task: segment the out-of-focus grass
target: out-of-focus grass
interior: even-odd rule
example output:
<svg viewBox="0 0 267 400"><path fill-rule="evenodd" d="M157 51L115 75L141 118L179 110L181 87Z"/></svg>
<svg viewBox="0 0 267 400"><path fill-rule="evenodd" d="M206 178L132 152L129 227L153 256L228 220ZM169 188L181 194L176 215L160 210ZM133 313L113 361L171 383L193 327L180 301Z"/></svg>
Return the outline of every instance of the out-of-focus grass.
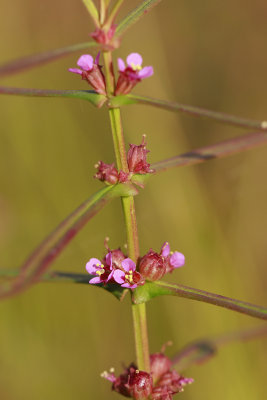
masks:
<svg viewBox="0 0 267 400"><path fill-rule="evenodd" d="M136 200L141 250L158 249L165 240L169 240L173 248L185 252L188 265L167 279L256 303L266 305L266 263L267 191L265 177L267 149L262 148L224 160L214 161L196 167L173 170L152 179ZM0 267L17 267L37 244L73 209L90 194L99 189L101 184L92 179L94 163L100 159L113 162L112 143L106 109L96 110L86 103L76 100L15 98L1 96L0 167ZM1 322L0 337L0 372L1 400L58 399L119 398L99 376L102 370L114 366L119 372L122 362L128 363L135 358L129 299L120 304L108 294L90 286L42 284L16 298L0 303ZM266 119L266 24L267 6L260 0L249 1L245 4L239 0L214 1L165 0L127 34L115 54L124 57L133 50L143 53L145 65L154 65L155 75L137 88L135 92L227 112L250 118ZM13 0L2 5L1 40L0 46L1 62L20 56L87 40L92 25L81 2L42 2ZM263 399L265 391L266 340L225 347L209 364L189 369L186 373L197 381L181 395L185 399L212 400ZM241 130L139 106L132 106L122 110L127 143L140 143L142 133L147 134L151 162L197 147L242 134ZM208 305L181 299L159 298L148 304L151 351L157 351L166 340L174 341L173 352L195 338L254 325L256 320ZM113 202L91 222L54 264L57 269L82 272L89 257L102 255L104 236L111 236L111 246L123 245L125 236L119 200ZM5 80L0 83L12 86L50 88L85 88L84 83L67 71L68 66L75 66L77 55ZM132 0L125 5L129 9L140 2Z"/></svg>

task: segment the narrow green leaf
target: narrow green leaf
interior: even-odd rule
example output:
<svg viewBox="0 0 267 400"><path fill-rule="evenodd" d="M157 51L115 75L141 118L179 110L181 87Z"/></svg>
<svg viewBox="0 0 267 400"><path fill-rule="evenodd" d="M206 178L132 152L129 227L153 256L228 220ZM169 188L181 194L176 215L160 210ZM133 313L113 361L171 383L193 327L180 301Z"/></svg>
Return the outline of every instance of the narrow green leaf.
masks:
<svg viewBox="0 0 267 400"><path fill-rule="evenodd" d="M134 303L138 304L146 302L155 297L162 295L171 295L209 303L217 306L225 308L257 318L267 320L267 308L266 308L223 296L186 286L170 284L165 282L158 281L148 283L134 290L132 297Z"/></svg>
<svg viewBox="0 0 267 400"><path fill-rule="evenodd" d="M93 1L94 0L82 0L89 13L93 20L96 26L100 25L99 24L99 16L98 11Z"/></svg>
<svg viewBox="0 0 267 400"><path fill-rule="evenodd" d="M223 141L213 145L204 147L167 159L161 161L153 164L151 166L155 171L156 173L175 167L179 167L192 165L200 163L207 161L225 157L245 151L250 149L267 143L267 133L259 132L241 136L236 138Z"/></svg>
<svg viewBox="0 0 267 400"><path fill-rule="evenodd" d="M101 288L109 292L113 295L119 300L122 301L124 297L128 290L122 287L117 284L109 284L105 285L101 284L97 285L89 285L89 280L95 276L87 274L81 274L66 272L54 271L43 274L36 283L69 283L85 284L89 287L93 287L92 286ZM0 280L6 279L8 280L18 277L20 273L20 270L6 270L0 269Z"/></svg>
<svg viewBox="0 0 267 400"><path fill-rule="evenodd" d="M116 107L131 104L139 104L148 105L163 109L170 111L183 113L189 115L193 117L197 117L214 120L220 123L251 129L254 129L266 131L267 129L267 121L256 121L242 118L228 114L213 111L197 107L157 99L141 96L129 94L130 95L113 97L110 101L110 106Z"/></svg>
<svg viewBox="0 0 267 400"><path fill-rule="evenodd" d="M120 36L129 28L147 13L162 0L145 0L124 18L118 25L116 31L116 36Z"/></svg>
<svg viewBox="0 0 267 400"><path fill-rule="evenodd" d="M136 195L137 191L131 184L120 184L118 185L105 187L92 196L82 204L70 215L62 222L58 226L34 251L21 267L19 276L13 281L0 287L0 298L5 298L11 296L20 292L38 280L47 270L62 251L83 227L87 222L91 219L113 198L123 196Z"/></svg>
<svg viewBox="0 0 267 400"><path fill-rule="evenodd" d="M256 339L267 335L267 328L266 324L261 326L255 327L249 329L233 332L228 333L221 335L209 338L202 339L192 343L186 346L175 355L172 358L172 365L176 367L179 372L183 371L194 364L198 365L202 364L207 361L218 352L219 348L226 344L230 344L236 341L244 341Z"/></svg>
<svg viewBox="0 0 267 400"><path fill-rule="evenodd" d="M75 98L89 101L89 102L98 107L100 107L106 102L106 97L95 92L90 90L56 90L36 89L24 88L2 87L0 85L0 94L4 94L21 96L36 97L58 97Z"/></svg>
<svg viewBox="0 0 267 400"><path fill-rule="evenodd" d="M82 274L54 271L46 273L40 277L41 278L35 282L38 283L47 283L45 282L54 283L72 283L85 284L89 287L93 287L89 284L89 280L94 277L88 274ZM98 287L103 289L109 292L114 295L117 299L121 300L124 298L126 290L118 285L116 284L108 284L106 285L100 284L98 285L93 285L94 287ZM0 279L9 279L18 277L20 273L20 270L6 270L0 269Z"/></svg>
<svg viewBox="0 0 267 400"><path fill-rule="evenodd" d="M86 42L72 45L57 49L45 52L38 54L28 56L13 60L4 64L0 66L0 77L15 74L23 71L29 69L54 61L70 54L74 52L84 50L91 47L97 47L98 45L97 43L92 41L93 42Z"/></svg>

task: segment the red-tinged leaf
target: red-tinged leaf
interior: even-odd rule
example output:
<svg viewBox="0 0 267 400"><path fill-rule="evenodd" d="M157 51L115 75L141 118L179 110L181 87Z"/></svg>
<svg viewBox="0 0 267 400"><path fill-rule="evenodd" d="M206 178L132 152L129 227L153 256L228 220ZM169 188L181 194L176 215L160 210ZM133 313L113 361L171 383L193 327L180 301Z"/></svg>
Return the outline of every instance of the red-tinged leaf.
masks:
<svg viewBox="0 0 267 400"><path fill-rule="evenodd" d="M130 95L118 96L113 97L110 101L110 107L119 107L124 105L135 104L139 104L148 105L163 109L170 111L183 113L189 115L193 117L197 117L214 120L220 123L251 129L255 129L265 131L267 130L267 121L258 121L242 118L228 114L213 111L202 108L186 105L179 103L170 102L158 99L135 95L129 94Z"/></svg>
<svg viewBox="0 0 267 400"><path fill-rule="evenodd" d="M192 165L200 163L207 161L225 157L245 151L250 149L267 143L267 133L258 132L245 135L232 139L220 142L219 143L197 149L194 150L153 164L151 166L155 171L156 173L175 167L179 167Z"/></svg>
<svg viewBox="0 0 267 400"><path fill-rule="evenodd" d="M113 295L119 300L122 301L126 294L128 290L118 285L119 284L112 283L105 285L101 284L95 285L89 285L89 280L95 276L87 274L80 274L67 272L53 271L43 274L36 283L70 283L85 284L89 287L95 286L103 289L109 292ZM16 278L20 274L20 270L6 270L0 269L0 280L8 280Z"/></svg>
<svg viewBox="0 0 267 400"><path fill-rule="evenodd" d="M16 279L0 286L0 299L9 297L18 293L24 290L30 285L39 280L42 275L48 270L52 263L69 243L90 219L91 219L112 199L116 197L133 195L137 194L137 190L130 184L119 184L121 185L110 186L103 188L92 196L82 204L57 227L35 250L25 262L20 269L20 273Z"/></svg>
<svg viewBox="0 0 267 400"><path fill-rule="evenodd" d="M143 286L141 286L134 290L132 298L135 305L146 302L155 297L162 295L171 295L204 302L245 314L257 318L267 320L267 308L266 308L223 296L193 288L182 285L165 283L167 282L156 281L147 283Z"/></svg>
<svg viewBox="0 0 267 400"><path fill-rule="evenodd" d="M145 0L125 17L118 25L116 31L116 35L117 37L121 36L124 32L140 19L146 14L155 6L162 0Z"/></svg>
<svg viewBox="0 0 267 400"><path fill-rule="evenodd" d="M75 98L89 101L91 103L97 107L101 107L106 101L106 97L97 93L93 91L87 90L57 90L35 89L22 88L4 87L0 87L0 94L15 95L19 96L36 97L58 97Z"/></svg>
<svg viewBox="0 0 267 400"><path fill-rule="evenodd" d="M220 347L224 345L233 343L234 342L246 341L255 339L260 338L267 335L267 326L265 325L260 326L244 330L233 332L228 333L214 337L198 340L186 346L175 355L172 358L172 365L176 367L179 372L181 372L191 366L195 364L200 365L207 361L216 354Z"/></svg>
<svg viewBox="0 0 267 400"><path fill-rule="evenodd" d="M84 50L90 47L97 47L98 45L97 43L92 41L93 42L86 42L78 44L67 46L66 47L53 50L34 55L27 56L7 62L7 63L0 66L0 77L7 76L21 72L25 70L33 68L56 60L68 55L74 52Z"/></svg>

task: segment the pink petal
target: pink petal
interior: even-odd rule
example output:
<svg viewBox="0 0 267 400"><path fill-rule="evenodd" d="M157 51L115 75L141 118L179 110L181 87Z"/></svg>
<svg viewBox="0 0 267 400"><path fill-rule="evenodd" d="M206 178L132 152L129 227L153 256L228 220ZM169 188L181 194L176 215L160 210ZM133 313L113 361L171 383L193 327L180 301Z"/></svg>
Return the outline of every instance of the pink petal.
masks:
<svg viewBox="0 0 267 400"><path fill-rule="evenodd" d="M101 261L95 258L91 258L87 263L86 265L86 269L89 274L95 274L96 270L100 267L102 263L101 262ZM98 265L98 268L97 267Z"/></svg>
<svg viewBox="0 0 267 400"><path fill-rule="evenodd" d="M111 278L112 280L115 270L112 270L110 274L109 274L107 279L106 280L107 283Z"/></svg>
<svg viewBox="0 0 267 400"><path fill-rule="evenodd" d="M93 57L90 55L82 55L78 60L77 64L82 70L87 71L88 71L92 70L94 62Z"/></svg>
<svg viewBox="0 0 267 400"><path fill-rule="evenodd" d="M101 283L101 281L100 277L94 277L96 278L92 278L89 282L91 284L96 284Z"/></svg>
<svg viewBox="0 0 267 400"><path fill-rule="evenodd" d="M100 53L99 51L95 59L95 64L99 65Z"/></svg>
<svg viewBox="0 0 267 400"><path fill-rule="evenodd" d="M121 287L125 287L128 288L133 289L137 287L137 284L132 285L128 283L124 283L126 284L122 284Z"/></svg>
<svg viewBox="0 0 267 400"><path fill-rule="evenodd" d="M82 70L81 70L77 68L69 68L68 71L71 72L78 74L82 75L80 74L82 74Z"/></svg>
<svg viewBox="0 0 267 400"><path fill-rule="evenodd" d="M160 255L163 257L167 257L170 253L170 246L168 242L166 242L162 245Z"/></svg>
<svg viewBox="0 0 267 400"><path fill-rule="evenodd" d="M111 270L112 268L112 253L110 252L106 255L105 259L107 264L110 268Z"/></svg>
<svg viewBox="0 0 267 400"><path fill-rule="evenodd" d="M134 271L136 270L136 266L134 262L129 258L127 258L123 260L121 266L122 264L123 269L128 272L131 270Z"/></svg>
<svg viewBox="0 0 267 400"><path fill-rule="evenodd" d="M119 71L123 72L126 68L124 61L120 58L118 58L117 63L118 63L118 67Z"/></svg>
<svg viewBox="0 0 267 400"><path fill-rule="evenodd" d="M120 284L124 283L125 281L125 273L123 271L116 269L114 272L114 273L113 277L116 282Z"/></svg>
<svg viewBox="0 0 267 400"><path fill-rule="evenodd" d="M131 53L127 58L127 65L131 67L133 63L134 66L141 66L143 61L143 60L141 55L137 53Z"/></svg>
<svg viewBox="0 0 267 400"><path fill-rule="evenodd" d="M183 266L185 263L185 257L182 253L178 252L174 252L171 256L170 259L170 263L172 267L177 268Z"/></svg>
<svg viewBox="0 0 267 400"><path fill-rule="evenodd" d="M142 70L138 72L138 77L142 79L147 78L153 75L154 71L152 66L147 66L142 69Z"/></svg>

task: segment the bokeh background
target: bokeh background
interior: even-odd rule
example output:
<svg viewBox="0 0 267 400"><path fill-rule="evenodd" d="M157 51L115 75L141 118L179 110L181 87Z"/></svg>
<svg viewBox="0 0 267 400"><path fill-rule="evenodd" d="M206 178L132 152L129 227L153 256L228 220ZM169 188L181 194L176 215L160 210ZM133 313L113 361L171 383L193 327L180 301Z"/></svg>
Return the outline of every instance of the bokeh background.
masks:
<svg viewBox="0 0 267 400"><path fill-rule="evenodd" d="M226 159L211 161L202 165L171 170L153 178L136 199L141 252L145 252L151 247L157 251L166 239L187 257L187 266L166 279L180 283L258 304L266 305L267 215L266 159L267 149L263 147ZM106 107L98 111L88 103L72 99L37 99L0 96L1 133L0 138L0 268L19 267L32 250L58 223L91 194L100 189L102 184L92 178L95 161L113 162L114 157ZM145 65L154 65L155 75L138 86L134 92L226 112L253 119L266 119L267 115L267 23L267 4L261 0L203 0L164 0L153 11L128 31L115 55L125 57L134 50L143 54ZM94 287L75 285L40 284L15 298L0 302L0 400L120 399L100 377L102 371L113 366L119 373L122 362L128 363L135 358L129 297L121 304L109 294ZM93 27L81 0L55 1L14 0L8 3L2 0L0 5L1 19L0 63L14 58L88 40L88 35ZM227 346L209 363L188 369L187 376L195 377L195 383L178 396L186 400L231 400L262 399L266 397L266 339L245 343ZM147 134L151 163L198 147L243 134L243 130L143 106L128 106L122 111L127 143L140 143L142 133ZM151 352L159 351L162 344L171 339L174 346L168 350L169 356L192 340L229 331L255 326L261 322L249 317L209 305L177 298L158 298L148 303L148 318ZM84 272L84 264L91 256L102 257L104 236L110 236L112 248L123 245L125 238L120 202L116 199L92 220L55 262L52 269ZM85 83L67 71L68 67L75 67L78 53L56 62L2 80L0 85L54 89L86 89ZM141 1L127 0L120 17Z"/></svg>

